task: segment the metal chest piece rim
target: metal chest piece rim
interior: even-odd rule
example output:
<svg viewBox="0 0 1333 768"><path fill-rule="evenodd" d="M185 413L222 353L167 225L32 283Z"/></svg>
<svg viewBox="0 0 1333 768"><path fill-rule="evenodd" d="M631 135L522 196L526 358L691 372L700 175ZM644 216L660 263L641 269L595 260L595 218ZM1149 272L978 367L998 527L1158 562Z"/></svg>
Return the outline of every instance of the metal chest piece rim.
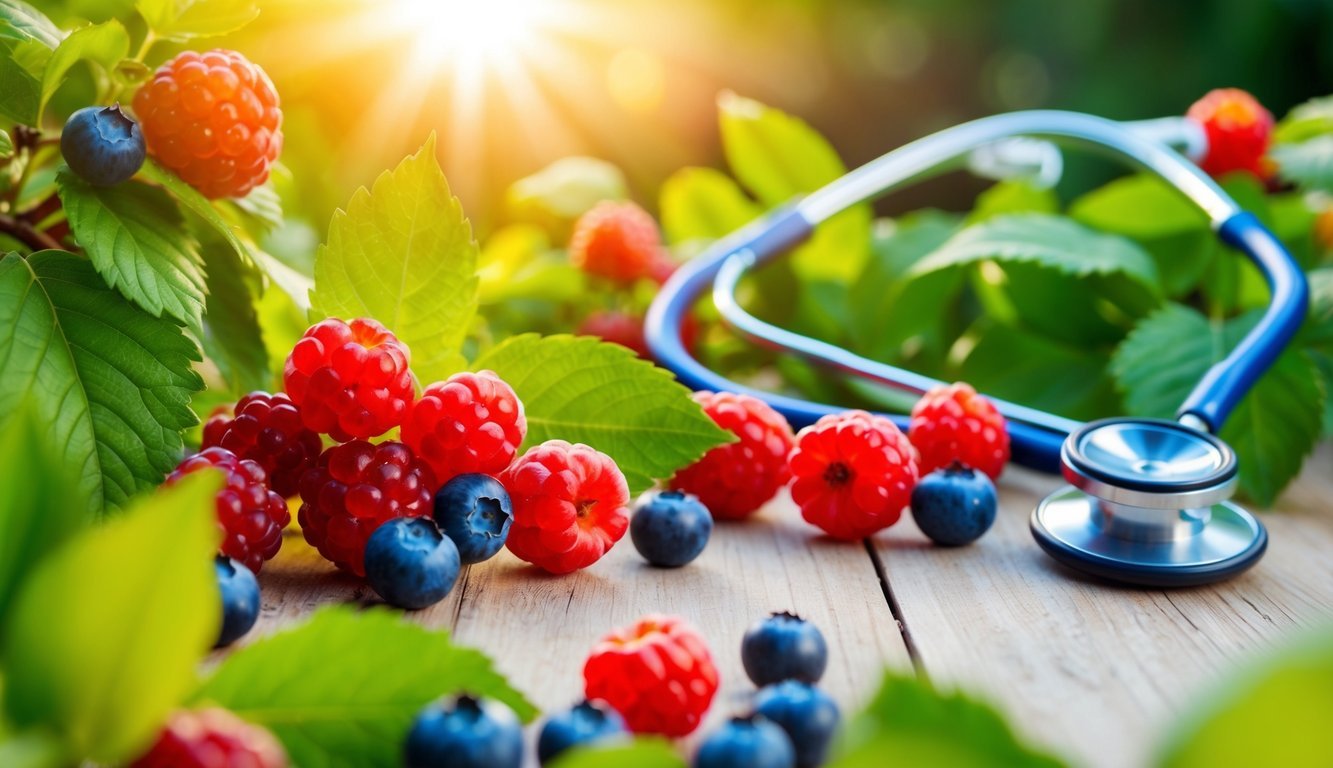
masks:
<svg viewBox="0 0 1333 768"><path fill-rule="evenodd" d="M1235 488L1237 464L1233 450L1217 437L1170 420L1114 417L1088 423L1068 436L1061 450L1061 469L1068 483L1041 501L1029 520L1032 534L1044 551L1066 566L1109 580L1148 586L1185 586L1209 583L1232 577L1257 563L1267 547L1267 532L1255 516L1228 500Z"/></svg>

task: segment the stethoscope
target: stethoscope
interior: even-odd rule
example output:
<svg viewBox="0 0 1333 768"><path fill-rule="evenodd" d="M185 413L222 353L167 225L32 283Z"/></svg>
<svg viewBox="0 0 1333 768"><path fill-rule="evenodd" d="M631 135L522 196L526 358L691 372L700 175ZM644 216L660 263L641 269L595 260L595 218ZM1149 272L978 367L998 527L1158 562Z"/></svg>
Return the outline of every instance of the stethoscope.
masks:
<svg viewBox="0 0 1333 768"><path fill-rule="evenodd" d="M1207 149L1201 127L1184 117L1123 124L1083 113L1028 111L993 116L952 127L894 150L730 235L681 267L664 285L647 314L645 334L653 356L691 388L747 392L768 402L798 428L843 409L744 387L703 366L686 351L679 330L687 312L708 287L722 320L740 335L768 348L794 353L834 369L919 395L943 382L856 355L845 349L776 327L751 315L736 300L736 288L746 273L808 239L816 225L847 208L918 180L963 166L997 177L1022 169L1051 184L1059 176L1061 157L1051 141L1084 144L1119 156L1166 180L1207 214L1220 240L1244 252L1265 276L1272 298L1261 320L1222 361L1211 367L1179 408L1176 420L1118 417L1083 424L1015 403L994 401L1008 421L1014 461L1045 471L1060 471L1069 483L1042 500L1030 516L1031 533L1047 553L1066 566L1112 580L1151 586L1181 586L1212 582L1240 573L1258 561L1267 546L1267 530L1253 515L1229 500L1237 481L1237 456L1216 434L1229 414L1296 333L1307 313L1308 291L1304 275L1279 240L1188 159ZM905 429L906 417L891 416Z"/></svg>

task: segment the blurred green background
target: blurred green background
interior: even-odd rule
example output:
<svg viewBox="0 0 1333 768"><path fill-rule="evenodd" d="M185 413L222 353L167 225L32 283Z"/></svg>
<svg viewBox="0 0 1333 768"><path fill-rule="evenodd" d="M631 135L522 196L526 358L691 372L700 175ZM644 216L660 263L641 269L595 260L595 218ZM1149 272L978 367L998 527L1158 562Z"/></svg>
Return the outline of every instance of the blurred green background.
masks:
<svg viewBox="0 0 1333 768"><path fill-rule="evenodd" d="M958 121L998 111L1035 107L1069 108L1129 119L1180 113L1210 87L1237 86L1253 91L1278 117L1299 101L1333 91L1333 3L1325 0L1197 0L1192 2L1077 0L535 0L262 0L260 19L236 36L206 43L238 48L267 69L279 87L287 117L285 163L294 173L286 208L321 233L334 207L437 131L446 172L470 215L484 232L499 219L507 184L565 155L582 154L608 159L625 169L636 197L652 207L659 182L679 166L720 164L715 100L727 88L801 116L830 138L851 166L911 139ZM926 204L964 207L979 187L966 178L946 178L882 204L886 213ZM61 21L111 14L133 0L47 0L36 3ZM1066 185L1086 187L1106 170L1075 163ZM172 50L165 44L155 51L154 65Z"/></svg>

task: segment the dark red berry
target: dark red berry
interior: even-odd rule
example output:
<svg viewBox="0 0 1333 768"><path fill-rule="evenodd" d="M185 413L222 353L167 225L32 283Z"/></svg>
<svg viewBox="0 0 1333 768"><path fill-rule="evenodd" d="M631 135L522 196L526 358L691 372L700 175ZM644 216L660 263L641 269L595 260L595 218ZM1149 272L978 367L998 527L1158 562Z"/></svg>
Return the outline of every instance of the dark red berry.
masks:
<svg viewBox="0 0 1333 768"><path fill-rule="evenodd" d="M232 452L220 447L209 447L181 462L165 481L166 485L174 484L187 475L209 467L223 470L226 483L216 496L217 519L225 534L220 552L240 562L257 574L265 561L274 558L282 544L282 531L290 521L290 514L285 499L269 489L266 472L258 462L239 458Z"/></svg>
<svg viewBox="0 0 1333 768"><path fill-rule="evenodd" d="M210 418L203 428L203 447L219 446L228 449L241 458L256 461L267 471L271 489L286 498L297 494L301 475L316 463L323 446L318 434L304 426L298 409L288 396L282 393L252 392L239 400L232 408L219 408Z"/></svg>
<svg viewBox="0 0 1333 768"><path fill-rule="evenodd" d="M431 515L435 481L430 469L416 458L410 448L400 442L390 441L375 445L359 440L329 448L320 457L316 466L304 475L300 484L301 506L297 516L306 540L334 564L359 576L364 576L364 554L367 540L382 523L398 517L418 517Z"/></svg>

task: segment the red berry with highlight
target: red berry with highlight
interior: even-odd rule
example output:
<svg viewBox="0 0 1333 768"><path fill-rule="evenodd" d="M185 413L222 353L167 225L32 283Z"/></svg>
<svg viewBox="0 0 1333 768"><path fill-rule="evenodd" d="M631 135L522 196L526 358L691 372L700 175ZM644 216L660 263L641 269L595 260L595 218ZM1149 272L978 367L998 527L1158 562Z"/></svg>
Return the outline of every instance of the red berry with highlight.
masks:
<svg viewBox="0 0 1333 768"><path fill-rule="evenodd" d="M287 395L299 407L303 423L312 430L329 435L338 442L375 437L400 425L414 396L414 386L409 366L410 352L394 335L373 319L354 319L349 323L330 318L311 326L296 344L285 365L284 384Z"/></svg>
<svg viewBox="0 0 1333 768"><path fill-rule="evenodd" d="M799 433L789 461L793 477L791 495L805 519L835 538L851 540L869 536L896 523L907 505L919 475L915 451L905 435L888 418L860 411L826 415Z"/></svg>
<svg viewBox="0 0 1333 768"><path fill-rule="evenodd" d="M240 399L232 408L218 408L203 427L203 448L216 446L225 448L243 459L250 459L260 464L267 472L271 488L284 498L296 495L301 475L315 463L323 447L318 434L304 426L298 409L288 396L282 393L253 392Z"/></svg>
<svg viewBox="0 0 1333 768"><path fill-rule="evenodd" d="M208 198L240 197L266 181L283 145L282 118L278 95L265 71L235 51L217 49L204 53L185 51L161 66L150 81L140 87L132 102L151 155Z"/></svg>
<svg viewBox="0 0 1333 768"><path fill-rule="evenodd" d="M584 665L585 696L589 700L603 700L621 714L630 730L636 733L652 733L672 737L686 736L697 728L708 709L719 686L719 676L703 637L680 617L649 615L627 627L615 630L603 637L593 649Z"/></svg>
<svg viewBox="0 0 1333 768"><path fill-rule="evenodd" d="M402 439L433 471L437 482L443 484L459 474L480 473L494 476L504 471L513 460L526 434L527 426L522 404L511 387L490 370L477 373L457 373L444 382L432 383L410 408L402 426Z"/></svg>
<svg viewBox="0 0 1333 768"><path fill-rule="evenodd" d="M267 475L260 463L239 457L222 447L209 447L183 460L166 479L165 484L171 485L188 475L206 468L217 468L225 474L225 484L216 496L216 509L218 522L224 533L221 552L243 564L257 574L265 561L274 558L282 544L282 531L291 520L286 500L269 488Z"/></svg>
<svg viewBox="0 0 1333 768"><path fill-rule="evenodd" d="M625 533L628 527L630 498L626 479L610 457L585 445L551 440L533 447L515 461L500 478L511 497L514 518L506 545L516 556L549 572L559 574L572 572L596 563Z"/></svg>
<svg viewBox="0 0 1333 768"><path fill-rule="evenodd" d="M965 382L935 388L923 395L913 408L909 429L909 438L919 453L919 467L922 475L948 466L955 461L982 472L994 479L998 478L1010 456L1010 442L1005 420L990 400L978 394Z"/></svg>
<svg viewBox="0 0 1333 768"><path fill-rule="evenodd" d="M716 424L737 436L737 442L715 447L693 464L678 472L670 482L671 488L696 495L717 519L739 519L754 513L785 485L789 477L787 457L793 445L794 438L790 427L783 416L759 399L749 395L725 392L696 392L693 397Z"/></svg>
<svg viewBox="0 0 1333 768"><path fill-rule="evenodd" d="M320 457L316 467L305 473L300 484L301 505L297 517L306 540L326 558L342 569L364 577L364 553L367 540L382 523L398 517L423 517L431 514L436 483L428 466L418 460L406 445L393 441L373 445L363 440L330 447Z"/></svg>
<svg viewBox="0 0 1333 768"><path fill-rule="evenodd" d="M1265 181L1272 175L1273 167L1267 156L1274 124L1273 116L1249 92L1233 88L1212 90L1190 107L1186 116L1202 125L1209 148L1199 163L1201 168L1214 177L1235 171L1246 171Z"/></svg>
<svg viewBox="0 0 1333 768"><path fill-rule="evenodd" d="M647 212L632 202L603 201L582 215L577 222L569 244L569 255L573 264L586 272L620 282L632 282L643 277L652 277L660 259L661 237L657 224Z"/></svg>
<svg viewBox="0 0 1333 768"><path fill-rule="evenodd" d="M269 731L260 726L246 722L225 709L212 708L196 711L179 711L173 714L149 751L130 764L130 768L238 768L287 768L288 759L280 743Z"/></svg>

